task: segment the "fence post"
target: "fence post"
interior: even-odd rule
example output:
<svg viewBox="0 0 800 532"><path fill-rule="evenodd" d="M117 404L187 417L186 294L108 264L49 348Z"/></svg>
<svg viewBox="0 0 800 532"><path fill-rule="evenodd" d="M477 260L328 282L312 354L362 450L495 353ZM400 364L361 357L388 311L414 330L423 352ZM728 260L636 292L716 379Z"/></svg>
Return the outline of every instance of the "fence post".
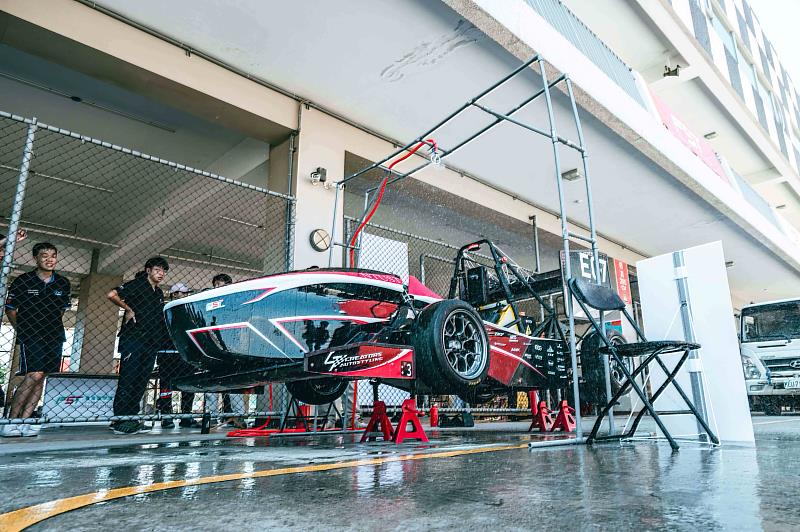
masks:
<svg viewBox="0 0 800 532"><path fill-rule="evenodd" d="M5 296L12 265L16 241L16 234L19 228L30 165L32 157L34 136L37 128L37 119L33 118L29 125L20 168L18 182L8 226L8 236L6 240L0 273L0 295L2 299L0 306L0 314L5 310Z"/></svg>
<svg viewBox="0 0 800 532"><path fill-rule="evenodd" d="M286 241L285 264L285 271L290 271L294 269L294 256L295 234L295 199L292 198L287 199L286 214Z"/></svg>

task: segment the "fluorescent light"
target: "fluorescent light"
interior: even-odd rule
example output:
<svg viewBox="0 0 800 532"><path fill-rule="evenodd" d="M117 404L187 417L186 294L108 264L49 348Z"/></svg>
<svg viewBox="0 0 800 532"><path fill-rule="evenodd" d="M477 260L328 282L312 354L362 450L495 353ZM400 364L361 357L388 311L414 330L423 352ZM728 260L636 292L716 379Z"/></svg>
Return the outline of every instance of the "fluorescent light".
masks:
<svg viewBox="0 0 800 532"><path fill-rule="evenodd" d="M576 181L581 179L584 177L578 169L572 169L562 173L561 176L564 180L571 181Z"/></svg>

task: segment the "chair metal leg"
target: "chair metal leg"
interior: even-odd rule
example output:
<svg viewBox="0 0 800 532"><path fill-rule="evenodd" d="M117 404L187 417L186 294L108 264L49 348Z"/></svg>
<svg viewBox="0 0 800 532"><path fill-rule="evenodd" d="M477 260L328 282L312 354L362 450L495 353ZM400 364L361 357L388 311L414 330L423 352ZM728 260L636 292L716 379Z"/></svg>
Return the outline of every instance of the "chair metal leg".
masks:
<svg viewBox="0 0 800 532"><path fill-rule="evenodd" d="M594 441L598 441L602 439L597 437L597 434L604 418L613 407L613 406L622 395L627 394L630 386L632 388L631 382L641 374L654 357L653 355L648 356L643 363L636 368L633 373L629 373L617 355L612 352L612 356L614 356L616 361L623 367L628 379L612 397L604 407L597 419L587 440L587 444L591 444Z"/></svg>
<svg viewBox="0 0 800 532"><path fill-rule="evenodd" d="M642 401L645 407L651 415L659 428L667 439L671 447L675 451L679 450L679 446L666 428L657 412L648 399L645 393L633 379L627 368L612 349L611 353L619 364L621 369ZM635 373L641 368L647 366L652 358L657 358L657 353L653 353L646 360Z"/></svg>
<svg viewBox="0 0 800 532"><path fill-rule="evenodd" d="M681 367L688 356L688 350L677 364L672 372L669 372L662 366L666 374L668 375L664 382L656 391L651 398L651 401L654 405L659 396L664 392L670 383L677 375ZM638 412L630 429L627 434L631 435L635 434L636 431L640 422L643 417L645 410L643 409ZM660 360L657 354L654 358Z"/></svg>
<svg viewBox="0 0 800 532"><path fill-rule="evenodd" d="M719 440L715 434L711 430L707 423L696 409L692 401L687 396L678 382L673 380L671 382L695 417L714 444L719 444ZM656 357L656 361L666 373L668 371L666 366L660 358L661 357ZM685 357L688 357L689 353L687 349Z"/></svg>

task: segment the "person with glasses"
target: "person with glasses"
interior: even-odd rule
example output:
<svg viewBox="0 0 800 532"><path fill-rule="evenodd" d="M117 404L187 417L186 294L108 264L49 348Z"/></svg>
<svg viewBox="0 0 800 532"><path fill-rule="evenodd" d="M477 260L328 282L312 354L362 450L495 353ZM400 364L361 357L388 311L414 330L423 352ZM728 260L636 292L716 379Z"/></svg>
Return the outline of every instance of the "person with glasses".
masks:
<svg viewBox="0 0 800 532"><path fill-rule="evenodd" d="M143 271L136 274L135 278L110 291L107 296L110 301L124 310L124 315L119 335L119 351L121 358L118 382L113 409L115 416L135 416L139 414L141 401L155 364L156 356L166 334L166 327L163 314L164 294L159 286L164 280L169 269L168 262L162 257L152 257L146 261ZM112 422L111 428L115 434L129 435L148 431L149 427L137 420L121 420Z"/></svg>

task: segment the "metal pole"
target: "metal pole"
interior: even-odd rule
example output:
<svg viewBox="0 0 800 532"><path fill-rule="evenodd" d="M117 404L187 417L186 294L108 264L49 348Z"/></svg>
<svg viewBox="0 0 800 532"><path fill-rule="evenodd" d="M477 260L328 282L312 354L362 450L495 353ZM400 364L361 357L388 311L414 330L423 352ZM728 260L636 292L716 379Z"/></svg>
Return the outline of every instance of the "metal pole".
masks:
<svg viewBox="0 0 800 532"><path fill-rule="evenodd" d="M545 97L550 127L550 135L553 149L562 231L562 239L565 256L564 266L565 284L571 277L569 234L563 187L558 141L551 98L544 61L540 59L538 63L543 84L545 88ZM567 288L565 305L568 310L569 330L569 342L573 379L573 395L576 423L576 435L579 440L583 437L580 409L579 377L578 372L574 314L571 294Z"/></svg>
<svg viewBox="0 0 800 532"><path fill-rule="evenodd" d="M535 214L528 218L532 221L533 235L534 248L535 256L535 268L534 273L540 273L540 252L539 237L537 221L537 217Z"/></svg>
<svg viewBox="0 0 800 532"><path fill-rule="evenodd" d="M584 138L572 87L571 79L567 76L566 84L572 108L577 131L584 174L584 180L587 199L588 221L592 254L594 263L599 281L600 281L600 268L599 255L597 247L597 236L594 224L593 202L591 188L591 183L588 168L588 153L585 149Z"/></svg>
<svg viewBox="0 0 800 532"><path fill-rule="evenodd" d="M696 341L692 325L691 314L691 304L689 295L685 259L682 251L673 252L673 263L675 270L675 276L680 302L680 311L685 340L692 343ZM692 398L696 409L704 421L708 423L704 389L702 380L700 358L697 350L691 350L687 363L692 391ZM706 440L707 436L701 424L697 421L698 432L702 440Z"/></svg>
<svg viewBox="0 0 800 532"><path fill-rule="evenodd" d="M330 238L331 240L329 248L328 257L328 267L332 267L333 250L334 250L336 239L337 216L340 188L345 187L337 183L335 186L335 198L332 221ZM345 247L345 256L347 250Z"/></svg>
<svg viewBox="0 0 800 532"><path fill-rule="evenodd" d="M594 222L593 202L588 164L589 155L585 148L584 137L572 86L571 80L567 75L565 82L570 100L578 137L584 176L585 191L587 200L588 221L592 259L598 283L602 284L602 276L597 245L597 235ZM609 358L604 356L603 363L607 400L610 401L613 395L611 381ZM613 407L609 410L608 419L609 433L612 434L616 431ZM603 314L601 311L600 316L600 325L605 329ZM605 269L608 273L608 263Z"/></svg>
<svg viewBox="0 0 800 532"><path fill-rule="evenodd" d="M6 240L0 273L0 296L2 300L0 304L0 313L5 310L5 295L12 266L17 234L21 217L30 165L32 158L34 136L37 128L37 119L34 117L28 128L22 159L19 172L18 182L8 226L8 235Z"/></svg>
<svg viewBox="0 0 800 532"><path fill-rule="evenodd" d="M499 124L505 122L506 118L497 118L496 116L495 120L482 128L477 132L460 142L448 150L441 149L441 155L440 160L443 161L455 153L469 143L478 138ZM411 175L425 168L431 164L430 160L425 163L407 172L403 173L392 170L391 174L398 174L388 182L388 186ZM544 89L542 89L525 100L506 113L506 116L512 116L544 93ZM549 88L557 85L564 77L564 75L549 83ZM465 173L456 169L452 169L457 172ZM385 170L389 169L381 166Z"/></svg>
<svg viewBox="0 0 800 532"><path fill-rule="evenodd" d="M286 271L291 271L294 266L294 250L295 228L295 223L294 219L295 215L295 201L292 199L287 199L286 216L286 244L285 267Z"/></svg>
<svg viewBox="0 0 800 532"><path fill-rule="evenodd" d="M349 266L351 267L357 267L360 262L361 258L362 246L362 242L364 231L363 229L359 234L358 239L356 245L358 249L355 255L356 259L356 263ZM370 190L366 190L364 198L364 216L366 216L369 204L369 200Z"/></svg>
<svg viewBox="0 0 800 532"><path fill-rule="evenodd" d="M394 152L385 158L345 178L342 182L345 183L355 178L364 173L382 165L396 156L406 151L411 147L424 140L431 134L459 114L468 108L475 102L479 100L505 83L535 62L539 60L539 56L537 55L520 65L510 73L500 80L474 97L410 143Z"/></svg>

